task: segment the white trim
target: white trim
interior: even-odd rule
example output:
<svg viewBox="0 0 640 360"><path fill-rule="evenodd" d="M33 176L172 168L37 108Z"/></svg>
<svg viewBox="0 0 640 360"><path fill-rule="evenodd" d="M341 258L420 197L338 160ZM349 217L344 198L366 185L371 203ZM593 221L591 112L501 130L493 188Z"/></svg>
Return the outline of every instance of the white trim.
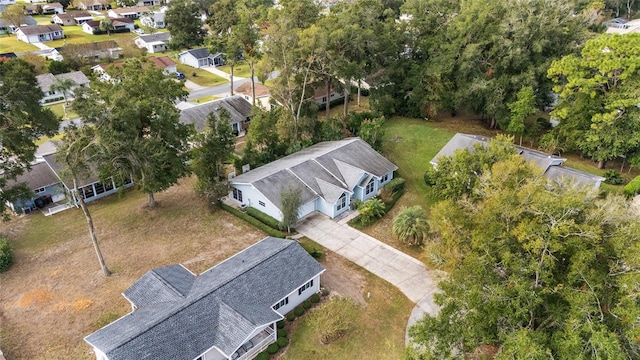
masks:
<svg viewBox="0 0 640 360"><path fill-rule="evenodd" d="M279 300L271 306L271 310L275 312L280 316L281 316L277 311L273 309L274 306L284 299L295 293L299 288L317 277L318 277L326 271L326 269L324 269L322 270L311 278L304 282L300 285L296 287L295 288L292 292L289 293L284 297Z"/></svg>

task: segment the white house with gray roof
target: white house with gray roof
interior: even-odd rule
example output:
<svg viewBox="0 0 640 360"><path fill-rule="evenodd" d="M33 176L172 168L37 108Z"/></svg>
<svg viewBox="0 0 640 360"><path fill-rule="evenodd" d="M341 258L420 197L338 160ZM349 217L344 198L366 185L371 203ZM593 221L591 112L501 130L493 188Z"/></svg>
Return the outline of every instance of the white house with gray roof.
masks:
<svg viewBox="0 0 640 360"><path fill-rule="evenodd" d="M42 74L36 76L38 85L43 93L43 97L40 101L41 104L64 99L64 94L59 90L54 88L52 91L52 86L56 84L56 80L71 80L74 85L66 95L69 97L73 97L73 91L79 87L88 87L90 82L88 78L80 71L72 72L54 75L50 73Z"/></svg>
<svg viewBox="0 0 640 360"><path fill-rule="evenodd" d="M597 190L600 186L601 182L606 180L602 177L580 171L563 165L567 159L563 158L536 150L514 145L518 153L527 161L531 161L541 168L545 176L551 181L555 182L568 181L581 186L587 186ZM457 133L438 153L430 162L435 167L438 163L440 158L444 156L453 156L456 151L465 149L473 152L476 146L488 146L489 139L482 136Z"/></svg>
<svg viewBox="0 0 640 360"><path fill-rule="evenodd" d="M285 314L289 312L319 290L320 276L325 270L296 241L268 237L199 275L194 274L180 264L151 270L122 294L132 304L132 312L86 337L85 341L92 346L98 360L191 360L252 359L269 345L277 340L276 322L283 319Z"/></svg>
<svg viewBox="0 0 640 360"><path fill-rule="evenodd" d="M198 105L181 110L180 117L180 122L184 124L192 124L197 132L201 132L207 125L207 118L210 114L214 114L218 120L221 111L226 110L229 114L229 119L234 135L243 137L249 125L252 112L252 105L246 100L242 96L236 95Z"/></svg>
<svg viewBox="0 0 640 360"><path fill-rule="evenodd" d="M221 66L225 64L225 62L222 56L222 53L211 54L207 48L200 48L196 49L192 49L179 53L178 57L181 63L196 68L211 66Z"/></svg>
<svg viewBox="0 0 640 360"><path fill-rule="evenodd" d="M333 219L348 209L352 199L364 201L376 195L381 188L392 179L396 166L377 152L363 140L357 137L334 141L321 142L280 159L230 179L229 184L231 188L228 196L240 204L252 207L278 220L282 220L281 195L283 190L298 188L301 192L301 205L298 211L299 219L317 210Z"/></svg>

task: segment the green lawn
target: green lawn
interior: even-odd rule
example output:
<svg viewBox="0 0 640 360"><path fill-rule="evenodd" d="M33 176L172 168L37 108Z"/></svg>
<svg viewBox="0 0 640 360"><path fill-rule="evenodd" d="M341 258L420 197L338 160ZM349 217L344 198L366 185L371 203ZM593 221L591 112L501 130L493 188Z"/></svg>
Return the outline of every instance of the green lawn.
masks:
<svg viewBox="0 0 640 360"><path fill-rule="evenodd" d="M215 100L220 98L219 96L209 95L211 96L206 96L201 98L193 99L195 100L190 100L190 102L201 103L203 103Z"/></svg>
<svg viewBox="0 0 640 360"><path fill-rule="evenodd" d="M38 47L18 40L16 35L9 35L3 34L5 35L0 35L0 53L11 52L20 53L38 50Z"/></svg>
<svg viewBox="0 0 640 360"><path fill-rule="evenodd" d="M392 285L358 266L340 258L347 270L349 278L344 281L350 281L354 278L361 277L362 281L361 287L364 303L360 307L352 328L341 338L327 345L320 343L319 334L311 328L308 314L303 315L295 324L289 335L290 343L284 354L280 359L285 360L291 360L304 359L308 360L323 359L403 359L404 351L404 338L407 321L414 304ZM327 267L336 267L335 260L328 256L319 261ZM323 248L316 244L311 247Z"/></svg>
<svg viewBox="0 0 640 360"><path fill-rule="evenodd" d="M192 81L198 85L208 87L226 83L229 81L207 71L202 69L198 69L182 64L178 64L176 69L180 72L184 73L187 79Z"/></svg>
<svg viewBox="0 0 640 360"><path fill-rule="evenodd" d="M242 61L234 67L234 76L237 77L250 78L251 76L250 68L248 64L246 62ZM222 71L223 71L228 74L230 74L230 67L227 65L223 66L218 67L218 69Z"/></svg>
<svg viewBox="0 0 640 360"><path fill-rule="evenodd" d="M52 105L45 105L48 107L59 117L63 119L65 119L65 113L63 108L64 104L64 102ZM67 106L67 114L68 118L74 118L78 117L77 113L76 113L71 109L69 104L69 106Z"/></svg>
<svg viewBox="0 0 640 360"><path fill-rule="evenodd" d="M32 15L33 19L37 21L39 25L46 25L51 24L52 19L52 15Z"/></svg>
<svg viewBox="0 0 640 360"><path fill-rule="evenodd" d="M110 40L114 40L119 43L131 40L139 35L130 32L120 33L116 33L109 35L105 34L97 35L88 34L82 31L82 26L66 26L63 28L66 39L57 40L45 43L51 47L60 47L66 44L77 44L97 42Z"/></svg>

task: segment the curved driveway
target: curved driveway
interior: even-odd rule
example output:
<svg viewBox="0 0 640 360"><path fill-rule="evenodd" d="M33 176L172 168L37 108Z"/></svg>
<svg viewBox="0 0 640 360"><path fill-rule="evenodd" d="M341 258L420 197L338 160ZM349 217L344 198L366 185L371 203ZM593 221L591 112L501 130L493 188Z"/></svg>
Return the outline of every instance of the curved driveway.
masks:
<svg viewBox="0 0 640 360"><path fill-rule="evenodd" d="M324 247L348 259L394 285L410 299L416 305L409 319L409 326L426 314L437 315L439 308L434 302L433 296L437 291L437 277L435 272L427 270L422 262L382 242L347 225L348 217L339 221L335 221L322 214L314 213L300 220L297 226L296 230Z"/></svg>

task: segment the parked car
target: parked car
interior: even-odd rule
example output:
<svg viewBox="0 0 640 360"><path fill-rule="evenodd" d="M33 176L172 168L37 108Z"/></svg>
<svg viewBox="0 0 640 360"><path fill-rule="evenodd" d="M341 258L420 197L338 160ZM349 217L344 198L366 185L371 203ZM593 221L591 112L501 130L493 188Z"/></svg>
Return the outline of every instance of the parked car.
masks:
<svg viewBox="0 0 640 360"><path fill-rule="evenodd" d="M182 80L180 79L185 79L185 77L184 73L180 72L176 72L175 75L176 79Z"/></svg>
<svg viewBox="0 0 640 360"><path fill-rule="evenodd" d="M140 35L145 34L145 31L142 29L134 29L133 32Z"/></svg>

